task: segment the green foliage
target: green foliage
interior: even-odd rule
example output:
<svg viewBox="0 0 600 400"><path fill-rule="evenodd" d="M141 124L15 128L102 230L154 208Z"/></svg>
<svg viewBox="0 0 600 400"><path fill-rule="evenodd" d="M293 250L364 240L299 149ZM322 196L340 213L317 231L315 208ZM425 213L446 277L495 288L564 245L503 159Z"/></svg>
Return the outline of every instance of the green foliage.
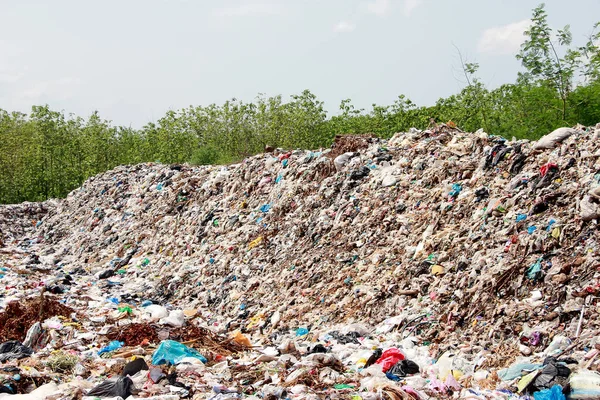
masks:
<svg viewBox="0 0 600 400"><path fill-rule="evenodd" d="M554 32L547 23L547 16L543 4L533 10L532 22L518 56L524 69L515 83L488 90L477 75L479 64L460 61L467 83L459 93L440 99L432 106L418 106L402 94L390 105L373 105L370 111L356 108L348 98L341 102L338 115L328 117L323 103L308 89L284 102L281 96L267 97L261 94L250 104L233 98L222 105L194 106L167 113L155 123L149 123L140 129L115 126L95 113L86 119L51 110L48 106L33 106L30 114L0 110L0 203L14 203L26 200L35 201L65 196L89 177L119 165L146 162L209 164L229 164L263 151L266 145L274 147L315 149L330 146L335 136L341 134L371 134L385 138L414 127L425 130L433 121L444 122L451 120L467 132L481 128L496 135L534 140L560 126L577 124L592 125L600 121L600 24L595 25L585 44L579 47L572 47L572 36L568 26Z"/></svg>

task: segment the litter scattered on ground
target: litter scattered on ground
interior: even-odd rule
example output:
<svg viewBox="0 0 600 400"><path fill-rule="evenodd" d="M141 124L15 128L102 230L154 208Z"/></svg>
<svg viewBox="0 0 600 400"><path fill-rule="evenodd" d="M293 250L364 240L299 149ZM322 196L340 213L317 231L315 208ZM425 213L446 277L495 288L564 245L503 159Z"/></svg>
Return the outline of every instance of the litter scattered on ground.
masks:
<svg viewBox="0 0 600 400"><path fill-rule="evenodd" d="M201 166L146 164L119 167L90 179L64 199L0 207L0 399L52 399L141 398L161 400L192 399L511 399L600 399L600 249L600 126L559 129L536 142L509 140L482 132L466 133L442 123L431 130L398 133L388 141L367 136L338 137L331 149L285 151L276 149L229 166Z"/></svg>

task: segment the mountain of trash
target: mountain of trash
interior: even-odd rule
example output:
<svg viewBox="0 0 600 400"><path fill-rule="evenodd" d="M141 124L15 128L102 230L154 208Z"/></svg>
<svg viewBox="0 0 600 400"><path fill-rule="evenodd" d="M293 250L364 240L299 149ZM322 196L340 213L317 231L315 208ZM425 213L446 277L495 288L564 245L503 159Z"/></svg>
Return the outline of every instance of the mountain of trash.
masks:
<svg viewBox="0 0 600 400"><path fill-rule="evenodd" d="M509 140L479 131L471 134L443 124L429 130L400 133L387 140L364 136L338 136L332 148L319 151L270 151L229 166L202 166L147 164L123 166L89 179L65 199L0 207L0 340L10 344L5 352L15 370L0 370L9 398L43 385L23 398L62 398L77 392L87 397L214 398L350 398L354 399L515 398L557 399L600 398L598 297L600 290L600 126L557 129L536 142ZM132 355L144 360L144 367L114 379ZM70 370L52 368L56 363L70 364ZM53 360L57 353L73 361Z"/></svg>

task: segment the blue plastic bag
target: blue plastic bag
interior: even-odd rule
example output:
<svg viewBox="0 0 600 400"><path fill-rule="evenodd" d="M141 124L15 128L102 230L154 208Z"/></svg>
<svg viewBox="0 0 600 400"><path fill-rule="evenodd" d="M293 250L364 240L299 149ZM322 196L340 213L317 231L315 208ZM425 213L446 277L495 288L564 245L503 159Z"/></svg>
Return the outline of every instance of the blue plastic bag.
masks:
<svg viewBox="0 0 600 400"><path fill-rule="evenodd" d="M532 265L528 268L527 273L527 277L531 280L536 280L540 277L542 269L541 261L542 259L540 258Z"/></svg>
<svg viewBox="0 0 600 400"><path fill-rule="evenodd" d="M297 337L307 335L309 332L310 331L306 328L301 327L296 330L296 335Z"/></svg>
<svg viewBox="0 0 600 400"><path fill-rule="evenodd" d="M100 354L111 352L116 350L122 347L124 343L124 342L115 341L111 341L107 346L98 351L98 355L102 355Z"/></svg>
<svg viewBox="0 0 600 400"><path fill-rule="evenodd" d="M517 214L516 219L517 222L519 222L523 221L527 219L527 215L525 214Z"/></svg>
<svg viewBox="0 0 600 400"><path fill-rule="evenodd" d="M207 359L195 350L173 340L163 340L153 354L152 359L152 364L155 365L168 364L177 365L183 358L190 357L196 358L206 364Z"/></svg>
<svg viewBox="0 0 600 400"><path fill-rule="evenodd" d="M460 184L456 183L452 185L452 189L449 193L450 196L455 198L460 194L462 190L462 186Z"/></svg>
<svg viewBox="0 0 600 400"><path fill-rule="evenodd" d="M393 381L395 381L397 382L401 380L400 377L389 372L388 372L385 374L387 378Z"/></svg>
<svg viewBox="0 0 600 400"><path fill-rule="evenodd" d="M566 400L566 398L562 392L562 388L560 385L556 385L551 388L540 391L533 394L535 400Z"/></svg>

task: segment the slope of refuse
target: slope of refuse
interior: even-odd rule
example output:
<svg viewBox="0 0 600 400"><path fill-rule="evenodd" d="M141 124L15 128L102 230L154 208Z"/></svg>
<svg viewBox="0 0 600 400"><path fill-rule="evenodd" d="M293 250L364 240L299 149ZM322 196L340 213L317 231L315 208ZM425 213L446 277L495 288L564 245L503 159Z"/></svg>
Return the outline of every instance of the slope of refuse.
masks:
<svg viewBox="0 0 600 400"><path fill-rule="evenodd" d="M180 343L196 342L206 365L177 366L180 381L150 385L145 374L131 385L118 381L122 394L143 387L141 397L170 398L371 398L514 398L545 390L576 394L581 384L600 388L597 358L598 351L600 271L600 127L561 128L536 142L508 140L481 132L466 133L442 124L431 130L400 133L388 140L359 136L338 137L331 149L316 151L272 151L229 166L202 166L146 164L119 167L90 179L63 200L0 207L0 311L5 311L11 302L44 296L72 308L73 315L39 319L38 330L51 337L32 346L39 363L36 370L56 398L76 389L85 393L130 355L147 356L173 339ZM58 383L56 371L45 375L52 350L68 348L85 374L71 369ZM98 350L115 341L121 345L109 349L99 358ZM28 330L35 321L23 321Z"/></svg>

